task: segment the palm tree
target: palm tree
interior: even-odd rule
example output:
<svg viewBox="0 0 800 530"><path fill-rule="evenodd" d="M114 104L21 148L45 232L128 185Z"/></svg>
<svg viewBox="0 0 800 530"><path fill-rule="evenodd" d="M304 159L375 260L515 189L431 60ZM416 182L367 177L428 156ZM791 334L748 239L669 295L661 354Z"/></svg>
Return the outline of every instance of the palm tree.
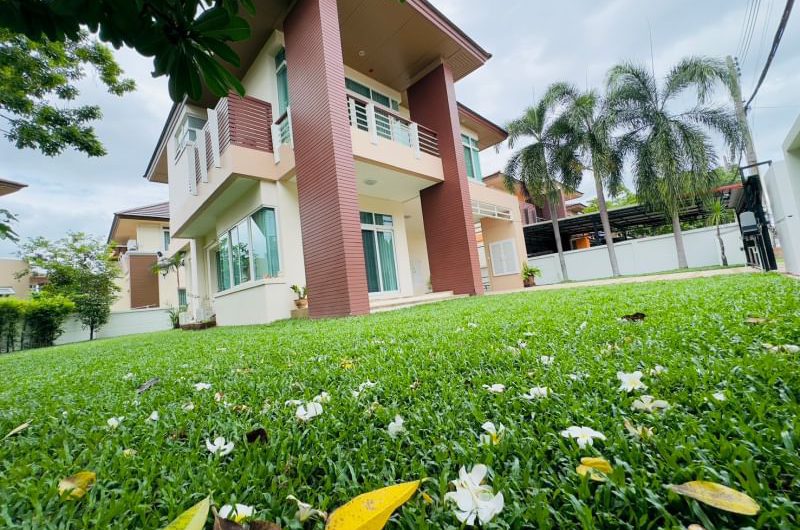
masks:
<svg viewBox="0 0 800 530"><path fill-rule="evenodd" d="M574 156L574 146L569 145L570 138L567 134L570 130L564 120L554 116L552 101L543 98L538 104L527 109L524 114L507 125L509 148L513 149L515 145L526 139L533 141L514 153L508 161L505 171L505 185L511 192L520 183L530 195L536 197L544 197L549 208L562 275L565 282L569 280L555 205L561 200L562 189L573 190L580 184L582 167Z"/></svg>
<svg viewBox="0 0 800 530"><path fill-rule="evenodd" d="M615 252L612 233L605 199L604 188L608 189L615 196L622 185L621 162L610 133L611 123L607 105L603 98L594 90L582 92L572 85L564 82L551 85L544 98L550 104L557 104L560 108L560 117L569 129L568 134L571 138L567 144L574 146L574 156L580 161L584 168L592 171L595 184L599 211L613 276L619 276L619 269Z"/></svg>
<svg viewBox="0 0 800 530"><path fill-rule="evenodd" d="M184 259L186 255L186 251L181 250L176 252L169 258L161 258L153 265L152 269L154 273L159 273L166 277L170 272L174 271L176 275L176 281L178 292L181 288L180 283L180 270L184 264Z"/></svg>
<svg viewBox="0 0 800 530"><path fill-rule="evenodd" d="M733 111L726 107L705 104L716 84L728 84L729 75L724 63L719 60L701 57L684 58L667 74L662 87L658 87L654 74L646 68L631 64L623 64L613 67L609 73L607 98L614 123L624 132L619 142L620 149L632 158L634 179L637 195L644 204L665 214L672 222L679 268L688 268L679 216L681 209L708 196L714 182L712 170L716 162L716 154L708 133L719 132L729 145L739 145L739 131ZM695 89L695 102L690 108L681 108L689 89Z"/></svg>

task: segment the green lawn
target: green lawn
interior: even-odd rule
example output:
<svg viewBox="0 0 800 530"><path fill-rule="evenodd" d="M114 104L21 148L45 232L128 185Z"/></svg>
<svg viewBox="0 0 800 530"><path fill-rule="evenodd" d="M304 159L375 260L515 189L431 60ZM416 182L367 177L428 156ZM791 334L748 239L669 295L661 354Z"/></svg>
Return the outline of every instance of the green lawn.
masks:
<svg viewBox="0 0 800 530"><path fill-rule="evenodd" d="M0 443L0 528L159 528L211 492L218 505L236 502L254 506L259 517L299 529L289 493L328 512L359 493L398 482L430 477L421 488L433 501L415 495L394 517L389 528L458 528L460 524L444 497L462 465L487 464L493 489L504 493L505 507L488 525L493 528L679 528L695 523L711 528L800 528L800 354L768 351L761 343L800 344L800 282L779 276L747 274L694 280L540 292L464 299L360 318L285 322L270 326L215 329L201 332L166 332L0 356L0 436L30 418L31 428ZM698 479L716 481L751 495L762 507L757 517L733 515L673 494L664 486ZM58 480L83 469L97 472L97 485L80 501L61 501L57 489ZM589 481L574 471L582 456L604 456L615 468L607 482ZM319 417L300 423L286 400L310 400L325 390L332 397ZM607 437L584 450L559 433L570 426L589 426ZM647 391L620 392L616 372L642 370ZM655 414L632 410L632 403L644 393L669 401L671 409ZM479 446L480 426L487 420L508 428L497 446ZM204 441L220 435L236 443L228 457L211 456ZM655 431L649 440L636 439L623 425L624 419ZM265 443L247 444L244 434L262 425L269 435ZM520 398L533 386L548 386L551 395L531 402ZM403 416L405 431L392 440L386 428L396 415ZM642 323L620 321L619 316L639 311L648 315ZM154 376L161 382L137 397L136 387ZM377 384L355 397L350 393L368 380ZM482 385L505 384L504 393L490 393ZM125 417L115 430L106 425L111 417ZM747 316L765 317L766 323L746 324ZM199 381L212 384L210 391L194 390ZM658 376L649 375L656 364L667 369ZM157 422L146 421L154 410L160 414ZM722 391L725 402L712 397Z"/></svg>

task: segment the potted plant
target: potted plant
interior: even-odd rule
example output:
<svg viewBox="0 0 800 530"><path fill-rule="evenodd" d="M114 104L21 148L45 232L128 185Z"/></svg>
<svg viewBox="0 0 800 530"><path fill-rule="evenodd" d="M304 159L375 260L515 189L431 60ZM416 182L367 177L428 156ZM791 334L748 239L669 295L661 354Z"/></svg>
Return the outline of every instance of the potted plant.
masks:
<svg viewBox="0 0 800 530"><path fill-rule="evenodd" d="M521 274L525 288L535 286L535 276L541 275L541 271L539 268L530 266L526 263L523 263L522 268Z"/></svg>
<svg viewBox="0 0 800 530"><path fill-rule="evenodd" d="M308 307L307 293L307 289L305 286L301 287L297 285L292 285L291 289L297 296L297 298L294 302L297 309L304 309Z"/></svg>

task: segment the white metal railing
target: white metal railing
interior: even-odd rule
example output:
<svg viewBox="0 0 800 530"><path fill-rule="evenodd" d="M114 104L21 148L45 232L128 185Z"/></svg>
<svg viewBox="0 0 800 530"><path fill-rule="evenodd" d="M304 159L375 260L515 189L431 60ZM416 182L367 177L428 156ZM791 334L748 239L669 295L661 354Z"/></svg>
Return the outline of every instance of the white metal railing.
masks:
<svg viewBox="0 0 800 530"><path fill-rule="evenodd" d="M293 135L291 115L291 108L289 105L285 112L275 120L271 127L271 132L273 144L273 152L275 165L280 162L280 149L281 145L287 145L293 148Z"/></svg>
<svg viewBox="0 0 800 530"><path fill-rule="evenodd" d="M481 217L490 217L498 219L511 221L512 219L511 209L482 201L472 200L472 214Z"/></svg>
<svg viewBox="0 0 800 530"><path fill-rule="evenodd" d="M347 101L350 126L369 133L373 144L377 144L380 137L402 144L413 149L417 159L422 151L433 156L439 156L438 143L436 133L389 110L352 94L348 92Z"/></svg>

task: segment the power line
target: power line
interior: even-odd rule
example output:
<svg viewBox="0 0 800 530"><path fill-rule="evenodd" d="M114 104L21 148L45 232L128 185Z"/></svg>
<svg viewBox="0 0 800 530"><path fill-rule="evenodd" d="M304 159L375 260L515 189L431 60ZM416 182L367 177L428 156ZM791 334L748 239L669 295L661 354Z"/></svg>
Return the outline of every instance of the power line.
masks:
<svg viewBox="0 0 800 530"><path fill-rule="evenodd" d="M750 28L753 17L755 4L755 0L750 0L743 20L741 30L741 35L737 47L736 51L735 56L740 56L744 46L743 46Z"/></svg>
<svg viewBox="0 0 800 530"><path fill-rule="evenodd" d="M766 62L759 79L750 98L747 101L745 105L745 110L749 107L753 100L756 96L767 74L778 48L794 4L794 0L787 0L786 5L777 30Z"/></svg>
<svg viewBox="0 0 800 530"><path fill-rule="evenodd" d="M759 17L760 14L761 0L756 0L754 7L754 12L746 41L743 47L741 58L742 65L745 62L751 46L752 40Z"/></svg>

